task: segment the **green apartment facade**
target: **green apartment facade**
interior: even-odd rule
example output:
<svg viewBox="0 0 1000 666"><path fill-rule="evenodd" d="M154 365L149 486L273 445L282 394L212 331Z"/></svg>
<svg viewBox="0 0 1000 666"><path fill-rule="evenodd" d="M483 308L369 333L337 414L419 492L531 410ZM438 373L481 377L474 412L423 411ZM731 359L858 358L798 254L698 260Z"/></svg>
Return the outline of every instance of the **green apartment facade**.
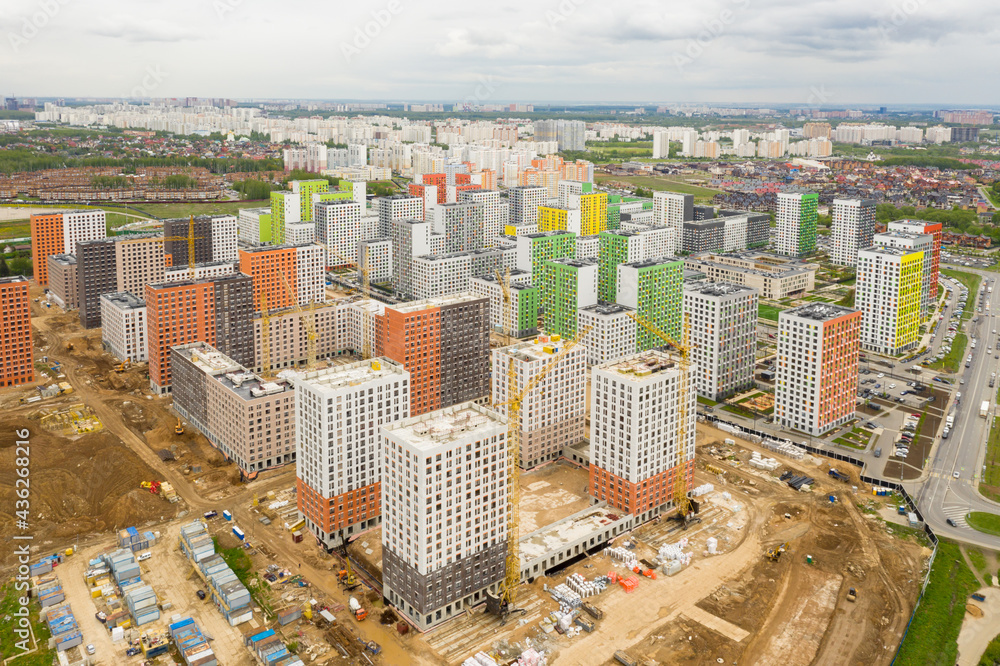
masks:
<svg viewBox="0 0 1000 666"><path fill-rule="evenodd" d="M579 308L597 304L597 285L598 263L591 259L580 260L568 257L545 262L545 280L542 290L542 306L544 310L544 328L547 334L556 334L569 338L575 337L577 329L577 312Z"/></svg>
<svg viewBox="0 0 1000 666"><path fill-rule="evenodd" d="M663 258L626 264L618 266L618 303L635 309L638 315L658 328L672 339L680 341L682 336L683 286L684 263L680 259ZM640 325L636 330L637 352L662 346L663 341Z"/></svg>

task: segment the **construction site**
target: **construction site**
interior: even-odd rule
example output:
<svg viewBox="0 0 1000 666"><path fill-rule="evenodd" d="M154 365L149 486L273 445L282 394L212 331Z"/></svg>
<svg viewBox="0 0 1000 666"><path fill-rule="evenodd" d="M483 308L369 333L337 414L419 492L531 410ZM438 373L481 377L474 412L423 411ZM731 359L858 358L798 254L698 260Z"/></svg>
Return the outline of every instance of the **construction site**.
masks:
<svg viewBox="0 0 1000 666"><path fill-rule="evenodd" d="M81 331L74 316L36 306L33 316L37 357L47 369L34 383L3 394L3 428L31 431L34 554L72 550L55 572L88 640L98 647L91 663L139 663L150 654L125 652L146 636L167 635L178 621L194 620L221 664L253 664L272 635L307 664L461 664L478 654L479 663L645 664L760 663L776 660L799 664L890 664L916 600L930 553L919 531L880 518L899 498L876 494L844 465L831 477L828 459L785 456L701 423L697 425L691 519L686 524L667 515L641 524L595 500L588 492L587 443L565 450L561 457L517 477L520 580L510 597L512 612L504 625L481 605L421 634L383 602L381 528L357 535L344 553L328 553L303 531L296 506L294 464L266 472L251 484L241 483L239 471L199 432L176 418L169 398L151 396L144 363L125 366L102 350L98 331ZM138 578L154 592L159 618L136 632L134 615L120 635L91 618L124 612L139 593L132 578L95 585L123 566L131 568L120 533L128 527L156 536L133 553ZM213 573L201 564L217 554L247 592L248 617L235 624L230 590L215 592ZM14 502L13 442L3 449L0 498ZM71 388L28 403L42 387L63 382ZM0 531L6 545L15 530L12 518L4 516ZM96 559L106 563L107 573L86 578ZM0 549L2 566L13 567L12 547Z"/></svg>

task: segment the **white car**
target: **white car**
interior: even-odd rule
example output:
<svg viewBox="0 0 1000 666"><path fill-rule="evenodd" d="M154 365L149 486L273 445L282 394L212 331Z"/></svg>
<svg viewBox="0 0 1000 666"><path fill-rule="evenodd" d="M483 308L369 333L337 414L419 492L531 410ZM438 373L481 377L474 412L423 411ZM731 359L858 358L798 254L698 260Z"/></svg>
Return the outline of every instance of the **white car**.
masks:
<svg viewBox="0 0 1000 666"><path fill-rule="evenodd" d="M152 553L148 552L144 552L137 556L136 561L140 561L138 562L144 561L150 558Z"/></svg>
<svg viewBox="0 0 1000 666"><path fill-rule="evenodd" d="M891 390L896 388L896 384L892 383L894 384L891 384L887 387Z"/></svg>
<svg viewBox="0 0 1000 666"><path fill-rule="evenodd" d="M884 373L880 373L876 376L879 378L884 378Z"/></svg>
<svg viewBox="0 0 1000 666"><path fill-rule="evenodd" d="M96 647L92 644L88 644L86 647L86 651L88 655L94 655L96 651Z"/></svg>
<svg viewBox="0 0 1000 666"><path fill-rule="evenodd" d="M954 471L956 472L953 472L953 478L958 479L960 478L960 474L958 471Z"/></svg>

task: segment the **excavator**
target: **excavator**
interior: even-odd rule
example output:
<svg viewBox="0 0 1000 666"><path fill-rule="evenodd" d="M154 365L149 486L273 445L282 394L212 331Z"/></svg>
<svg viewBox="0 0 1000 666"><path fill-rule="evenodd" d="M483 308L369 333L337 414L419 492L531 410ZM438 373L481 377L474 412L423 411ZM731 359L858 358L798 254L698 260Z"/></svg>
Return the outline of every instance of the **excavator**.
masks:
<svg viewBox="0 0 1000 666"><path fill-rule="evenodd" d="M781 545L775 548L768 548L765 554L768 559L775 562L779 561L782 554L787 551L788 543L782 543Z"/></svg>
<svg viewBox="0 0 1000 666"><path fill-rule="evenodd" d="M126 359L113 368L116 373L122 373L126 371L131 365L130 358Z"/></svg>
<svg viewBox="0 0 1000 666"><path fill-rule="evenodd" d="M349 560L345 551L345 568L340 570L337 577L340 584L344 586L346 591L351 591L357 588L360 584L360 582L351 568Z"/></svg>
<svg viewBox="0 0 1000 666"><path fill-rule="evenodd" d="M185 430L181 422L180 418L178 418L174 430L176 435L180 435L184 434Z"/></svg>

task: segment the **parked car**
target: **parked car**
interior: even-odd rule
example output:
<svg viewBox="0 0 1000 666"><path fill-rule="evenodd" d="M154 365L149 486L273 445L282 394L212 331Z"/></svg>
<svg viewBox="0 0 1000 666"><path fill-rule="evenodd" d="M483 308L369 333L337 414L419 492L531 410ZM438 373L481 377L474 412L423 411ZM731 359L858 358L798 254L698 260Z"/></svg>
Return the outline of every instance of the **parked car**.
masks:
<svg viewBox="0 0 1000 666"><path fill-rule="evenodd" d="M946 518L946 520L947 524L953 527L958 527L954 520L951 518Z"/></svg>
<svg viewBox="0 0 1000 666"><path fill-rule="evenodd" d="M199 589L196 593L198 597L200 600L204 600L206 598L206 594L204 590Z"/></svg>

